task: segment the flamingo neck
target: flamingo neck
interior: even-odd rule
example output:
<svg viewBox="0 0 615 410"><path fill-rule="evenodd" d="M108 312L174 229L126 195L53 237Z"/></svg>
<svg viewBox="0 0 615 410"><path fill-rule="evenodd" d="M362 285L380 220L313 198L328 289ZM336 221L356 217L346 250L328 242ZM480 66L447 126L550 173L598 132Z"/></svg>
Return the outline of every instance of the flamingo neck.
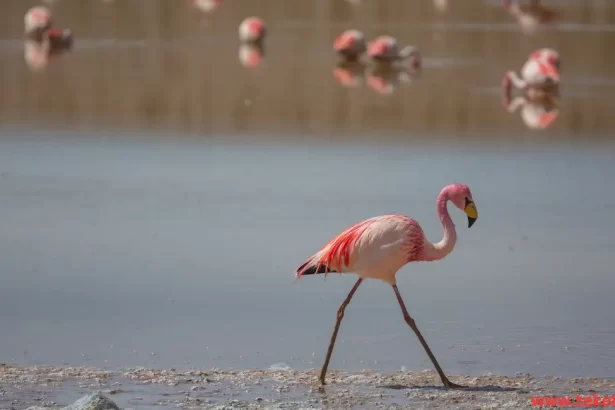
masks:
<svg viewBox="0 0 615 410"><path fill-rule="evenodd" d="M515 87L521 89L522 89L526 88L527 84L527 82L522 79L513 71L509 71L507 74L510 79Z"/></svg>
<svg viewBox="0 0 615 410"><path fill-rule="evenodd" d="M442 240L436 243L431 243L427 250L427 260L438 260L443 258L449 254L453 249L456 243L457 237L455 226L449 213L447 208L447 204L449 200L449 194L447 190L443 190L437 198L437 212L444 229L444 232Z"/></svg>

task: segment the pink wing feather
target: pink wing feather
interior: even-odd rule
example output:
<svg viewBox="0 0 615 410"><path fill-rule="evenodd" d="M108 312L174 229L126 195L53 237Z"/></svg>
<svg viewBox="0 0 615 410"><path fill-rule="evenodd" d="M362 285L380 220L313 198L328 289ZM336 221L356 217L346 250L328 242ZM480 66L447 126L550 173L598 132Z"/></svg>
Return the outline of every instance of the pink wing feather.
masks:
<svg viewBox="0 0 615 410"><path fill-rule="evenodd" d="M404 243L403 249L404 257L403 263L413 260L419 260L422 255L423 240L424 236L420 227L414 220L402 215L395 214L376 217L365 220L351 226L333 238L314 255L304 262L297 270L295 275L297 279L303 275L322 273L326 275L331 272L339 273L352 271L358 261L358 248L363 247L360 252L365 252L371 245L378 252L379 247L383 243L372 241L376 238L384 240L390 240L390 235L387 239L383 234L388 232L401 235ZM370 239L364 238L366 234L374 235ZM367 254L362 253L362 258Z"/></svg>
<svg viewBox="0 0 615 410"><path fill-rule="evenodd" d="M351 226L336 236L321 248L320 251L311 257L300 266L296 273L296 277L299 278L309 270L314 270L314 273L319 272L324 268L325 278L328 272L338 272L344 267L348 267L351 262L351 255L353 247L369 226L377 222L374 218L357 223Z"/></svg>

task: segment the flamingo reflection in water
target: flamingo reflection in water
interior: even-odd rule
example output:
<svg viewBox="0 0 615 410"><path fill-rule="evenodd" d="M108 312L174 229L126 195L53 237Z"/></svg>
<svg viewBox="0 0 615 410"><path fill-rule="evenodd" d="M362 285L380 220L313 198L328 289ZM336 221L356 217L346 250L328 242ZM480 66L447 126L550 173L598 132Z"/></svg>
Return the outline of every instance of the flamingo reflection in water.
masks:
<svg viewBox="0 0 615 410"><path fill-rule="evenodd" d="M39 71L47 67L53 56L57 56L71 50L73 46L73 33L71 29L59 29L53 27L53 17L50 9L44 6L36 6L28 10L24 17L24 57L27 65L33 71Z"/></svg>
<svg viewBox="0 0 615 410"><path fill-rule="evenodd" d="M522 119L528 128L536 130L543 130L549 127L555 122L559 115L559 73L558 68L560 64L559 55L553 49L540 49L531 53L521 72L523 78L519 78L514 72L507 72L502 83L502 101L505 108L511 114L519 110ZM519 90L521 95L512 97L513 85Z"/></svg>
<svg viewBox="0 0 615 410"><path fill-rule="evenodd" d="M242 66L249 68L256 68L261 66L264 60L265 56L264 46L261 44L246 43L242 43L239 47L239 60Z"/></svg>
<svg viewBox="0 0 615 410"><path fill-rule="evenodd" d="M376 93L384 95L390 95L400 86L408 86L414 81L420 78L421 70L404 67L390 67L376 66L359 62L341 62L333 68L333 76L337 83L347 88L357 88L365 84Z"/></svg>
<svg viewBox="0 0 615 410"><path fill-rule="evenodd" d="M365 81L371 89L380 94L391 94L399 84L410 84L414 78L418 78L421 71L421 55L416 47L406 46L400 50L396 39L390 36L380 36L367 44L364 33L354 28L343 32L336 37L333 44L333 49L341 60L333 70L333 76L338 83L345 87L353 88L362 85ZM367 53L367 58L363 57Z"/></svg>

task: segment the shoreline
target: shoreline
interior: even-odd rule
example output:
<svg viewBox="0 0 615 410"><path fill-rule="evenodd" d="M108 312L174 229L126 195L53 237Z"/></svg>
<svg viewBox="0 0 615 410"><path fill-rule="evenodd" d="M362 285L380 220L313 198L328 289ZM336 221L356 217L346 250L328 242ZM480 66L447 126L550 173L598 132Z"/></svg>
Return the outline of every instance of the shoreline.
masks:
<svg viewBox="0 0 615 410"><path fill-rule="evenodd" d="M190 370L158 369L138 367L113 370L85 367L0 365L0 409L59 408L68 405L88 393L101 392L123 408L136 408L235 409L282 409L367 408L373 409L448 408L467 409L532 408L532 398L570 396L615 396L615 379L587 378L536 377L528 374L516 376L485 375L476 377L451 375L451 380L467 386L467 389L450 390L443 387L435 371L429 370L417 372L381 372L373 371L347 372L335 370L328 373L328 384L323 390L317 383L318 368L306 371L286 370L258 370L228 371L216 369Z"/></svg>

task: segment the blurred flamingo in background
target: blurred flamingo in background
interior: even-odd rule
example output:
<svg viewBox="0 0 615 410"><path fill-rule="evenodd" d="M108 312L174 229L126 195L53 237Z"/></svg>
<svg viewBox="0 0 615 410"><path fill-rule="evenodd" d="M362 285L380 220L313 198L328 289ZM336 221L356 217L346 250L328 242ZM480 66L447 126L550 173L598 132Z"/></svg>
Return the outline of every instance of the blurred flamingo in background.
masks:
<svg viewBox="0 0 615 410"><path fill-rule="evenodd" d="M24 17L25 55L25 60L30 68L37 71L47 66L50 55L59 54L72 48L73 42L73 35L72 30L52 28L53 22L52 14L49 8L42 6L36 6L28 10Z"/></svg>
<svg viewBox="0 0 615 410"><path fill-rule="evenodd" d="M535 32L541 24L552 23L558 15L558 13L551 9L545 7L541 5L539 0L529 0L529 4L520 5L520 0L503 0L502 5L507 12L516 19L523 32L527 34L531 34Z"/></svg>
<svg viewBox="0 0 615 410"><path fill-rule="evenodd" d="M42 41L44 35L52 26L53 21L50 9L44 6L36 6L27 11L24 17L24 33L26 38L36 41Z"/></svg>
<svg viewBox="0 0 615 410"><path fill-rule="evenodd" d="M267 32L266 26L263 20L258 17L250 17L243 20L240 24L238 29L240 41L246 43L262 43L266 36Z"/></svg>
<svg viewBox="0 0 615 410"><path fill-rule="evenodd" d="M337 312L337 318L324 363L319 378L320 383L324 386L326 373L345 308L364 279L370 278L382 280L392 286L406 322L415 333L435 367L444 385L449 388L460 388L464 387L451 382L442 370L431 350L407 310L396 285L396 274L399 269L410 262L439 260L448 255L454 248L457 237L455 226L448 212L447 205L449 201L467 214L469 228L473 225L479 216L469 188L466 184L452 184L443 188L437 198L436 209L444 230L443 239L437 243L429 242L418 222L404 215L385 215L365 220L348 228L328 242L323 248L304 262L297 270L295 275L297 279L307 275L335 272L340 273L357 273L359 278Z"/></svg>
<svg viewBox="0 0 615 410"><path fill-rule="evenodd" d="M542 48L536 50L532 52L528 58L528 60L536 60L544 63L548 63L556 67L560 72L561 68L561 62L559 54L557 51L551 48Z"/></svg>
<svg viewBox="0 0 615 410"><path fill-rule="evenodd" d="M342 59L346 61L356 61L360 59L363 54L367 50L365 38L363 32L353 29L349 29L340 34L335 38L333 48Z"/></svg>
<svg viewBox="0 0 615 410"><path fill-rule="evenodd" d="M418 68L421 64L421 55L417 48L412 46L406 46L400 50L396 38L389 36L380 36L368 43L368 47L367 51L369 58L378 63L385 64L389 64L397 62L402 62L409 60L413 68Z"/></svg>
<svg viewBox="0 0 615 410"><path fill-rule="evenodd" d="M508 71L505 75L502 81L502 86L507 93L510 93L512 85L530 95L530 98L539 97L547 93L558 93L560 80L559 71L555 66L547 62L542 62L536 59L530 59L524 65L521 70L521 78L513 71Z"/></svg>

